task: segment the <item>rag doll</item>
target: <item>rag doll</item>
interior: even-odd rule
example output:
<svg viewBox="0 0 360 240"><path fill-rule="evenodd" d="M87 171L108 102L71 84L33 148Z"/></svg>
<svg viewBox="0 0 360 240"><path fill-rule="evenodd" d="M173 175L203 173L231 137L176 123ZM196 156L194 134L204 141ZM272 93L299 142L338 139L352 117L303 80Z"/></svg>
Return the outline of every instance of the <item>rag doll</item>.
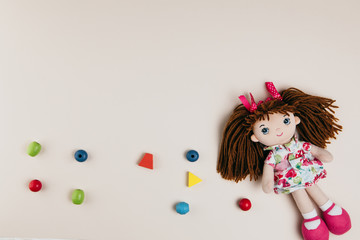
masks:
<svg viewBox="0 0 360 240"><path fill-rule="evenodd" d="M295 88L290 88L278 93L272 82L267 82L266 87L271 96L264 101L256 103L252 95L250 103L243 94L239 98L242 103L235 108L226 125L224 131L218 161L217 170L223 178L237 182L243 180L248 176L256 181L262 174L262 187L265 194L273 191L278 194L291 194L304 219L302 225L302 233L305 240L329 240L329 231L337 235L345 234L351 227L351 221L348 213L338 205L334 204L323 192L316 183L326 177L327 173L322 164L332 161L333 157L325 148L331 138L336 138L336 134L343 128L337 123L338 119L334 116L334 100L327 98L309 95ZM313 204L312 199L322 211L322 219L318 216Z"/></svg>

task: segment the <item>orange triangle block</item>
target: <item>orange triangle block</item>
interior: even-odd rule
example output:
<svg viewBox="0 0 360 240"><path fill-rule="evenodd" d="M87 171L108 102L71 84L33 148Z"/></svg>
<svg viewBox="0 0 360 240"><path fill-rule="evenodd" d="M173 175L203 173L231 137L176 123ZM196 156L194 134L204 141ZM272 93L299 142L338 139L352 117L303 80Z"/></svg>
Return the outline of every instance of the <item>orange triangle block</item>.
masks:
<svg viewBox="0 0 360 240"><path fill-rule="evenodd" d="M153 155L149 153L145 153L144 157L142 159L138 165L145 168L152 169L153 169Z"/></svg>

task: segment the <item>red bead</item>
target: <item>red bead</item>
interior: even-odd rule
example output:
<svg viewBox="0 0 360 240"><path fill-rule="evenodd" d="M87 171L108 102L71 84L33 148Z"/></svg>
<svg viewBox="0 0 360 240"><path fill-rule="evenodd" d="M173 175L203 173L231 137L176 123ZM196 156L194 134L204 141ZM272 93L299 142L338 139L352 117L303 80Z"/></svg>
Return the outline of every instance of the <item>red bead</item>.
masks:
<svg viewBox="0 0 360 240"><path fill-rule="evenodd" d="M239 201L239 205L240 209L242 209L244 211L248 211L251 207L251 201L249 199L245 198L244 198Z"/></svg>
<svg viewBox="0 0 360 240"><path fill-rule="evenodd" d="M29 184L29 188L32 192L36 192L40 191L42 187L42 183L38 180L34 179L36 180L32 180Z"/></svg>

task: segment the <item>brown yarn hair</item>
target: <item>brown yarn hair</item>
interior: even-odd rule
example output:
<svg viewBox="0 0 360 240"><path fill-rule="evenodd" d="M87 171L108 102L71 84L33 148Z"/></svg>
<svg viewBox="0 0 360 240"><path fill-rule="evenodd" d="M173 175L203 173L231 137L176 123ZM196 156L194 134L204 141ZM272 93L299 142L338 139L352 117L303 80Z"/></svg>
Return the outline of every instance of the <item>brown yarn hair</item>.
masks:
<svg viewBox="0 0 360 240"><path fill-rule="evenodd" d="M255 122L259 120L269 119L269 114L278 113L286 114L290 112L299 117L301 121L297 126L297 131L299 139L313 144L324 149L331 138L335 139L337 134L341 131L342 126L337 123L338 119L334 115L334 109L338 107L332 104L336 101L328 98L309 95L296 88L290 88L280 93L284 100L271 100L263 103L251 114L242 103L235 108L227 123L224 130L218 159L217 170L224 179L231 180L238 182L250 175L250 180L254 179L256 181L262 174L263 167L267 152L263 150L264 146L261 143L253 142L250 138L253 133L252 129Z"/></svg>

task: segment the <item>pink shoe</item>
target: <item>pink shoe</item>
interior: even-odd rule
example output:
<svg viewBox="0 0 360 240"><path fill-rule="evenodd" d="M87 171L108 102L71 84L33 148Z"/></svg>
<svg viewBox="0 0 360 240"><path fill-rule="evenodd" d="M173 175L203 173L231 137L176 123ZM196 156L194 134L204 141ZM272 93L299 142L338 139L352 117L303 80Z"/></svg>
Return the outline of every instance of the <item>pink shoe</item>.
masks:
<svg viewBox="0 0 360 240"><path fill-rule="evenodd" d="M304 240L328 240L329 238L329 231L324 221L318 216L315 217L310 219L306 219L303 221L302 228L302 232ZM314 221L315 220L320 220L320 224L317 228L312 230L308 230L305 226L305 223L308 222Z"/></svg>
<svg viewBox="0 0 360 240"><path fill-rule="evenodd" d="M330 208L323 212L323 217L330 232L337 235L341 235L347 232L351 227L351 222L349 214L342 207L342 214L340 215L334 216L327 214L334 208L335 204L333 204Z"/></svg>

